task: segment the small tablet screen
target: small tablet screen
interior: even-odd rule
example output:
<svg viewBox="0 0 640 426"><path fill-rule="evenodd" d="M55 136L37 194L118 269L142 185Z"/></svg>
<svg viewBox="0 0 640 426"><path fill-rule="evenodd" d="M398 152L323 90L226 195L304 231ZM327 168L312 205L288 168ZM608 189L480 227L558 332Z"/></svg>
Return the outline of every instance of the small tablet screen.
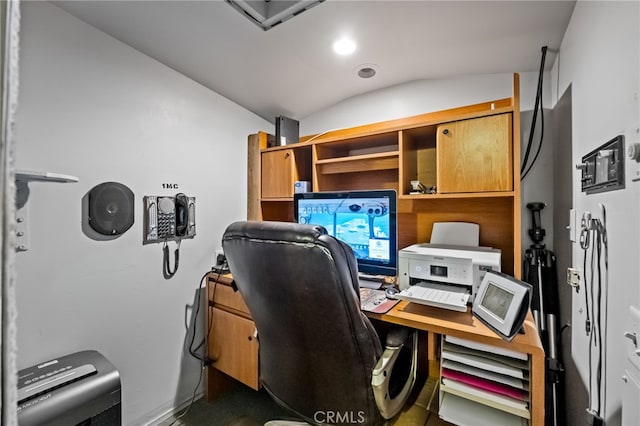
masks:
<svg viewBox="0 0 640 426"><path fill-rule="evenodd" d="M491 282L489 282L484 296L481 303L486 309L504 321L514 296L514 294L498 286Z"/></svg>

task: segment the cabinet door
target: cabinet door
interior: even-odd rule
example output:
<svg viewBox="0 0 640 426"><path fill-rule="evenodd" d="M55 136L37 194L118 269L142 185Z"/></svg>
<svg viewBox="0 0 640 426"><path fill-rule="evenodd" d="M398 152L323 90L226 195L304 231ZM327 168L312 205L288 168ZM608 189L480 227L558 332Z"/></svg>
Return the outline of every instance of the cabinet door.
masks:
<svg viewBox="0 0 640 426"><path fill-rule="evenodd" d="M254 336L255 328L253 321L217 308L211 308L212 322L209 338L209 355L214 361L212 366L243 383L257 390L259 386L258 381L258 339Z"/></svg>
<svg viewBox="0 0 640 426"><path fill-rule="evenodd" d="M293 197L296 175L294 151L291 149L266 152L261 153L261 166L262 198Z"/></svg>
<svg viewBox="0 0 640 426"><path fill-rule="evenodd" d="M491 116L449 123L438 126L436 139L437 149L437 189L439 193L481 192L494 191L513 191L512 118L510 113Z"/></svg>

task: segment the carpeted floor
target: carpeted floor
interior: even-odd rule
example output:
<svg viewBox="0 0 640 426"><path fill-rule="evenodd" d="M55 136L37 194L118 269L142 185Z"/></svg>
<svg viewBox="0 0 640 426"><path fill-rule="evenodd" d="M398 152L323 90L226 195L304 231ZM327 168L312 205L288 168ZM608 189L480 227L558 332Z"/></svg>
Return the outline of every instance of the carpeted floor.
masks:
<svg viewBox="0 0 640 426"><path fill-rule="evenodd" d="M285 410L276 404L264 390L256 391L239 384L209 404L202 399L195 401L183 417L167 419L156 426L261 426L269 420L296 420ZM437 413L437 379L430 378L421 389L414 402L403 410L397 417L390 422L393 426L448 426L449 424L439 419ZM182 412L176 414L180 416Z"/></svg>
<svg viewBox="0 0 640 426"><path fill-rule="evenodd" d="M184 416L178 419L172 418L162 422L157 426L262 426L266 421L277 419L293 419L288 412L276 404L264 390L255 391L245 386L239 385L209 404L202 399L196 400ZM180 417L182 412L175 414Z"/></svg>

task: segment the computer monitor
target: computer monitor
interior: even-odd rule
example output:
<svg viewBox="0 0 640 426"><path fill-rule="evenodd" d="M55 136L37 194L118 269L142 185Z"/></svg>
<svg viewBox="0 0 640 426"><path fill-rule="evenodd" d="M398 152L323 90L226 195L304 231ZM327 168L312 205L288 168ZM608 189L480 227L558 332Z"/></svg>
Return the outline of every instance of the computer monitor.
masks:
<svg viewBox="0 0 640 426"><path fill-rule="evenodd" d="M320 225L327 229L328 233L349 245L352 249L357 260L359 273L393 276L397 275L397 239L396 218L397 214L396 201L397 196L395 190L372 190L365 191L321 192L299 193L294 194L294 218L298 223Z"/></svg>

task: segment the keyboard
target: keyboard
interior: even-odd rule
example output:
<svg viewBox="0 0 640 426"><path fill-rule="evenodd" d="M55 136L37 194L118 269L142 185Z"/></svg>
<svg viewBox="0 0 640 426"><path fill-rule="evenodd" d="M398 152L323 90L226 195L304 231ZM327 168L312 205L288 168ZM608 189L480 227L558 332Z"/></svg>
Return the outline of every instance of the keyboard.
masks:
<svg viewBox="0 0 640 426"><path fill-rule="evenodd" d="M380 275L371 275L359 273L359 287L364 288L376 289L380 289L385 282L385 277Z"/></svg>
<svg viewBox="0 0 640 426"><path fill-rule="evenodd" d="M429 282L421 282L406 289L396 294L397 299L407 300L411 302L462 312L466 312L468 303L470 296L469 290L465 288L448 285Z"/></svg>
<svg viewBox="0 0 640 426"><path fill-rule="evenodd" d="M382 287L383 283L378 281L368 280L360 278L359 281L359 286L360 288L379 289Z"/></svg>

